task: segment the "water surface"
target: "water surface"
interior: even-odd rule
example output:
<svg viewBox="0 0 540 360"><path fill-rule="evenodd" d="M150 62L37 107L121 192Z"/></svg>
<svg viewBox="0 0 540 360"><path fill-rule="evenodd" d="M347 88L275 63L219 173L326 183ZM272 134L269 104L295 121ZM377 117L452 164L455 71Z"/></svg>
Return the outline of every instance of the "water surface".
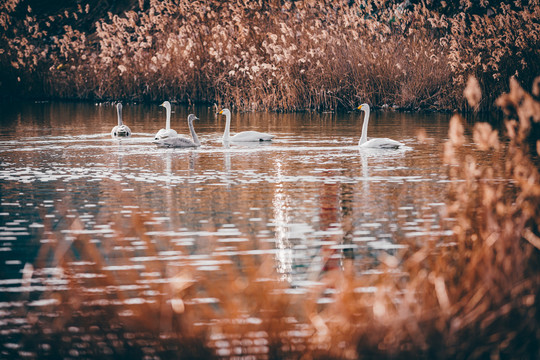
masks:
<svg viewBox="0 0 540 360"><path fill-rule="evenodd" d="M291 288L300 289L316 281L324 271L340 268L344 258L352 259L360 276L371 271L381 252L394 253L405 246L403 238L420 241L430 234L450 235L449 231L441 226L448 178L448 167L442 163L442 144L446 140L450 114L416 114L372 111L368 137L390 137L407 145L405 150L361 150L356 146L361 134L362 114L358 112L277 114L271 113L234 113L230 131L257 130L277 135L271 143L235 144L225 147L220 142L226 120L210 107L187 108L173 105L172 126L180 134L188 134L186 118L191 111L201 119L194 124L202 145L199 149L166 149L152 145L153 136L165 123L164 109L155 105L124 105L124 122L132 129L133 137L119 141L111 138L110 131L116 123L116 109L109 104L59 103L2 104L0 120L0 330L8 334L28 319L16 317L18 300L37 307L56 303L51 292L69 290L59 259L69 252L71 268L78 269L76 276L89 292L101 293L92 280L111 273L116 285L106 291L126 293L124 301L131 305L155 297L146 284L167 278L167 269L188 266L202 272L220 272L225 264L243 265L239 258L268 256L272 259L274 267ZM73 248L73 240L82 238L93 247L92 261L88 262L88 248ZM128 274L137 272L137 283ZM475 151L470 142L464 148Z"/></svg>

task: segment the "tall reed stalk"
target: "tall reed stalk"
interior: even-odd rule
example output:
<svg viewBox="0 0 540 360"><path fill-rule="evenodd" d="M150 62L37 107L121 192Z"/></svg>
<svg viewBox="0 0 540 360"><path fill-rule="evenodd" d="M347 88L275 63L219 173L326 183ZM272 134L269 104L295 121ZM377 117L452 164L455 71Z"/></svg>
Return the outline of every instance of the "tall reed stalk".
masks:
<svg viewBox="0 0 540 360"><path fill-rule="evenodd" d="M469 76L475 75L485 95L477 109L492 108L495 95L507 90L505 79L512 75L528 85L539 72L540 8L537 0L507 4L496 0L483 1L478 4L465 0L457 2L381 1L250 1L238 2L211 0L127 1L124 7L87 0L76 6L67 5L46 11L39 2L30 0L10 0L0 3L0 67L2 96L91 99L99 100L116 99L159 101L165 98L188 103L207 102L249 110L349 109L361 102L411 109L445 109L468 108L460 96Z"/></svg>
<svg viewBox="0 0 540 360"><path fill-rule="evenodd" d="M123 249L127 235L145 244L147 261L144 274L133 268L117 279L110 270L104 271L103 249L98 249L87 235L79 235L70 246L61 235L43 245L35 264L25 270L25 279L48 277L48 281L66 284L66 290L43 294L50 302L38 311L27 302L22 303L19 314L31 324L18 339L27 358L108 357L202 358L248 356L259 358L453 358L537 358L540 354L539 316L540 272L540 175L534 161L540 154L540 141L531 137L531 125L540 123L540 107L538 87L529 95L514 78L510 80L510 92L499 97L497 103L507 115L505 134L501 136L486 123L476 124L471 134L479 151L489 151L505 157L504 165L479 165L474 155L461 149L466 142L463 122L457 114L450 123L448 140L444 145L444 159L450 179L444 219L453 225L453 236L441 238L434 233L425 243L414 239L395 239L408 247L398 254L381 254L378 274L367 276L355 273L353 260L345 258L342 267L321 274L319 285L308 288L305 292L291 291L275 269L272 257L241 255L233 262L219 255L209 258L221 267L219 272L199 271L196 264L158 261L156 243L148 234L148 222L143 213L134 213L127 233L120 216L110 220L118 225L116 237L110 238L109 249ZM474 103L481 100L474 85L467 97ZM3 356L22 357L16 349L9 353L4 350ZM71 230L82 229L82 224L75 219ZM512 180L513 188L505 186L501 178ZM149 294L145 296L130 295L128 291ZM322 296L332 301L319 303ZM51 275L50 267L55 266L57 271ZM127 283L131 290L122 290Z"/></svg>

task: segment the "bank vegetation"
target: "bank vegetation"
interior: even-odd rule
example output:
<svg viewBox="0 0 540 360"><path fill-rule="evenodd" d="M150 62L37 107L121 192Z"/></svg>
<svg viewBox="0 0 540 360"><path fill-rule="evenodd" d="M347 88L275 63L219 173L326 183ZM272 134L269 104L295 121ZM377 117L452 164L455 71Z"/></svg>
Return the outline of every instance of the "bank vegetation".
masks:
<svg viewBox="0 0 540 360"><path fill-rule="evenodd" d="M0 94L5 100L14 98L151 101L171 100L186 103L202 102L244 110L275 110L279 111L351 109L364 102L381 107L442 110L471 109L461 96L470 76L477 78L484 96L474 109L493 109L496 95L508 90L508 78L512 75L528 88L540 71L540 7L538 1L417 1L413 0L303 1L133 0L112 3L98 0L83 0L74 5L58 1L4 0L0 4Z"/></svg>

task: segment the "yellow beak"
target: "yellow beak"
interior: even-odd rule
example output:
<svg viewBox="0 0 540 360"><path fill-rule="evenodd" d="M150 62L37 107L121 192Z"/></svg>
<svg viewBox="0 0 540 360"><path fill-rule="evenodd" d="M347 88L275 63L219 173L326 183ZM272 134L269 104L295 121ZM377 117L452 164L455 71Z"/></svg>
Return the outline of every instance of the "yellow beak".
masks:
<svg viewBox="0 0 540 360"><path fill-rule="evenodd" d="M357 109L360 110L362 108L361 104L360 107L359 105Z"/></svg>
<svg viewBox="0 0 540 360"><path fill-rule="evenodd" d="M219 114L223 114L223 110L222 109L219 113Z"/></svg>

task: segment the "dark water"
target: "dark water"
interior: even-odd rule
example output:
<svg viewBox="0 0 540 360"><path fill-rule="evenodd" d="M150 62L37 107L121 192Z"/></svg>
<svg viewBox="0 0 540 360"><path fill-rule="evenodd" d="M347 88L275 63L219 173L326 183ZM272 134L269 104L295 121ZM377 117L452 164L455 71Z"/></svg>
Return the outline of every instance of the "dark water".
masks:
<svg viewBox="0 0 540 360"><path fill-rule="evenodd" d="M278 114L270 113L234 113L230 131L259 130L277 135L273 142L223 146L220 139L225 125L224 117L214 115L217 109L173 107L171 127L181 134L188 134L186 116L193 111L201 119L194 125L203 145L198 149L163 149L152 144L153 135L165 125L164 109L155 105L124 105L124 122L132 129L133 137L119 141L110 137L110 131L116 123L116 111L112 105L60 103L2 105L0 116L0 329L5 334L15 331L29 320L17 315L17 309L24 305L47 306L58 302L51 294L70 290L63 273L65 254L70 253L70 266L78 270L78 279L92 279L104 273L114 275L116 283L132 291L116 288L109 291L125 291L127 304L143 302L155 295L127 274L134 271L149 282L162 280L171 266L189 266L196 272L220 272L224 263L237 261L238 256L270 256L278 273L293 288L309 287L323 271L339 267L344 258L352 258L359 273L369 272L381 251L393 253L403 247L401 239L422 239L431 234L450 235L440 224L448 179L448 167L442 163L442 144L447 139L449 114L412 114L374 111L371 115L368 137L390 137L407 145L405 150L358 150L363 115L359 112ZM73 241L82 237L94 250L91 270L84 249L73 249ZM427 137L421 141L417 136L422 129Z"/></svg>

